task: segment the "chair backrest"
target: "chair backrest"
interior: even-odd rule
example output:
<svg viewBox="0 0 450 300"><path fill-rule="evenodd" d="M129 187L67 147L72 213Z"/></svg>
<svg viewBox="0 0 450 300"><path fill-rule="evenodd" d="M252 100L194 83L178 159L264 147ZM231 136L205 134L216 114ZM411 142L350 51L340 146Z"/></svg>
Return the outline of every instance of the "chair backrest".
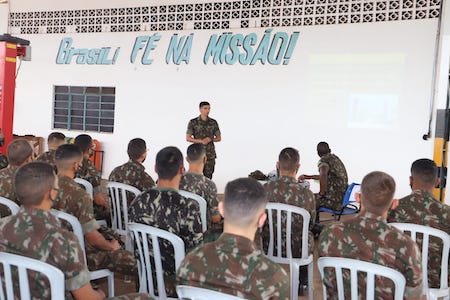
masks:
<svg viewBox="0 0 450 300"><path fill-rule="evenodd" d="M28 272L29 270L41 273L47 277L50 285L51 299L64 299L65 287L64 274L57 268L49 264L39 260L14 254L8 253L0 252L0 264L4 270L0 276L2 279L2 286L0 289L0 299L15 299L19 298L19 295L14 295L14 285L18 283L20 290L20 299L25 300L31 299L30 294L30 285L29 280L35 280L36 277L32 278L28 278ZM17 274L18 278L14 275Z"/></svg>
<svg viewBox="0 0 450 300"><path fill-rule="evenodd" d="M361 298L371 300L375 298L375 276L380 276L391 279L395 286L394 300L402 300L403 298L406 282L405 277L398 271L387 267L372 263L348 258L334 257L320 257L318 260L318 266L322 281L322 284L324 281L324 272L325 268L334 268L336 272L332 272L336 277L338 297L339 300L346 300L344 292L343 270L348 269L350 273L351 300L356 300ZM366 273L366 295L358 298L358 272L361 276L362 272ZM323 299L327 299L326 286L323 284Z"/></svg>
<svg viewBox="0 0 450 300"><path fill-rule="evenodd" d="M88 194L90 195L91 199L93 199L93 188L92 184L88 181L84 179L80 178L74 178L74 181L79 184L83 186Z"/></svg>
<svg viewBox="0 0 450 300"><path fill-rule="evenodd" d="M111 225L112 229L122 235L127 235L128 213L128 201L127 195L131 194L135 197L141 193L141 191L134 187L130 185L122 183L109 181L107 185L111 207Z"/></svg>
<svg viewBox="0 0 450 300"><path fill-rule="evenodd" d="M86 256L85 249L84 237L81 225L78 219L74 216L65 212L54 209L51 209L52 214L60 220L63 220L70 224L73 232L77 237L85 259L85 262L87 262Z"/></svg>
<svg viewBox="0 0 450 300"><path fill-rule="evenodd" d="M303 222L301 236L302 234L302 246L300 258L305 259L309 258L308 243L309 234L308 236L310 217L309 211L299 207L291 205L279 203L268 203L266 207L268 224L270 233L267 256L277 263L290 263L290 261L293 256L292 251L291 238L293 214L301 215ZM285 243L286 249L286 256L283 256L282 249L283 243ZM287 238L283 241L282 234L282 228L285 230ZM276 212L276 233L274 229L274 212ZM283 214L287 215L285 219L286 223L282 224L282 218ZM275 236L276 238L276 254L275 251ZM294 256L298 258L298 255Z"/></svg>
<svg viewBox="0 0 450 300"><path fill-rule="evenodd" d="M243 298L238 297L231 295L207 289L197 287L182 285L177 285L176 289L179 299L202 300L238 300Z"/></svg>
<svg viewBox="0 0 450 300"><path fill-rule="evenodd" d="M0 196L0 204L5 206L10 210L13 215L17 213L18 212L20 207L13 201L4 197ZM2 215L1 217L3 217Z"/></svg>
<svg viewBox="0 0 450 300"><path fill-rule="evenodd" d="M185 255L185 246L183 240L176 235L167 231L158 228L143 224L133 223L129 223L128 228L135 243L135 249L138 253L138 264L140 288L139 292L144 292L148 293L153 297L162 299L166 299L166 294L164 278L164 272L162 267L161 252L160 253L159 238L168 241L172 244L174 250L175 268L178 269ZM155 286L153 280L152 273L156 273L157 286L158 296L155 295ZM149 240L151 243L154 265L152 264L151 253L149 247Z"/></svg>
<svg viewBox="0 0 450 300"><path fill-rule="evenodd" d="M352 204L359 207L359 204L357 204L355 196L355 194L360 192L360 187L362 186L358 183L351 183L347 189L343 200L342 206L343 208L347 206L348 204Z"/></svg>
<svg viewBox="0 0 450 300"><path fill-rule="evenodd" d="M389 224L406 233L410 233L411 238L415 241L417 240L418 236L422 237L422 247L421 251L422 255L422 269L423 285L425 293L428 293L428 259L429 253L428 249L430 236L438 238L442 241L443 248L441 260L441 268L440 285L440 289L448 289L448 263L450 247L450 235L443 231L438 229L422 225L415 224L409 223L389 223Z"/></svg>
<svg viewBox="0 0 450 300"><path fill-rule="evenodd" d="M207 221L208 223L207 216L207 203L205 199L199 195L196 194L188 191L183 190L179 190L179 194L186 198L192 199L194 200L199 204L200 208L201 217L202 225L202 230L204 233L207 229Z"/></svg>

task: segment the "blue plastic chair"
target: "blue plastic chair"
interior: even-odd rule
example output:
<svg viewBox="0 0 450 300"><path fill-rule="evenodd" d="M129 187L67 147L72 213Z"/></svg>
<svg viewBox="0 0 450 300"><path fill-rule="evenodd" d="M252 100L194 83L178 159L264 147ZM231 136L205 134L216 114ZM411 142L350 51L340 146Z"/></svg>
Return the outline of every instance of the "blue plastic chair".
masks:
<svg viewBox="0 0 450 300"><path fill-rule="evenodd" d="M360 189L360 183L353 183L349 185L346 191L340 210L335 210L325 207L321 207L317 209L317 219L320 220L319 216L320 212L324 212L332 214L335 220L340 220L341 215L346 215L359 213L360 210L359 205L356 201L355 197L355 193L359 193Z"/></svg>

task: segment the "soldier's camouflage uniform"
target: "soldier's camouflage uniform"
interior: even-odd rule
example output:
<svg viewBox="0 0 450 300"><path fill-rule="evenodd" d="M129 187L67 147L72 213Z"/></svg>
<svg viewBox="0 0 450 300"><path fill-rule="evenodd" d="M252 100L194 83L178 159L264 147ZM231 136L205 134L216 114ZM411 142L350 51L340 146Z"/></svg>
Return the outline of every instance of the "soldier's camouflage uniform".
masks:
<svg viewBox="0 0 450 300"><path fill-rule="evenodd" d="M38 161L46 162L54 166L56 164L55 161L55 156L56 150L50 150L48 151L43 153L36 158L37 162Z"/></svg>
<svg viewBox="0 0 450 300"><path fill-rule="evenodd" d="M6 168L9 164L9 162L6 156L1 153L0 154L0 169L2 169Z"/></svg>
<svg viewBox="0 0 450 300"><path fill-rule="evenodd" d="M217 241L206 244L197 248L186 256L177 272L177 278L178 284L195 286L210 289L248 299L289 299L290 293L289 288L290 284L288 275L281 267L267 258L257 249L252 241L244 237L227 233L223 233Z"/></svg>
<svg viewBox="0 0 450 300"><path fill-rule="evenodd" d="M344 165L340 159L335 155L330 153L321 157L318 163L318 169L325 165L329 167L327 189L325 194L323 197L316 193L316 203L317 207L324 207L329 208L335 210L340 210L342 205L343 198L348 187L348 178L346 170Z"/></svg>
<svg viewBox="0 0 450 300"><path fill-rule="evenodd" d="M107 239L121 239L110 228L102 227L101 229L94 217L91 197L71 178L67 176L58 175L59 181L59 193L53 205L53 208L63 211L77 217L81 224L84 235L97 229ZM86 249L87 261L90 270L95 270L105 268L115 272L133 276L137 274L136 260L133 254L127 251L122 249L111 251L97 249L86 243L85 245Z"/></svg>
<svg viewBox="0 0 450 300"><path fill-rule="evenodd" d="M435 199L432 193L420 190L415 190L409 195L399 200L399 206L394 210L390 210L387 217L388 222L411 223L432 227L443 231L450 234L450 206L444 204ZM439 287L440 279L440 273L442 246L442 243L440 239L434 237L430 237L429 246L428 269L428 278L429 286L433 288ZM421 249L422 245L421 242L423 238L419 237L417 240Z"/></svg>
<svg viewBox="0 0 450 300"><path fill-rule="evenodd" d="M89 283L90 277L89 273L86 267L82 250L75 235L67 230L62 228L58 220L49 212L35 208L29 208L21 207L18 213L0 220L0 250L33 258L46 262L58 268L63 272L65 279L66 299L71 299L71 295L69 291L76 290ZM33 299L50 299L50 290L46 282L40 277L36 275L36 280L30 280L30 289Z"/></svg>
<svg viewBox="0 0 450 300"><path fill-rule="evenodd" d="M101 173L93 164L89 159L83 158L82 165L77 172L75 177L78 177L86 180L91 183L93 187L93 191L94 195L97 194L103 194L104 199L108 200L108 194L106 184L107 186L106 180L101 179ZM94 201L93 205L94 209L94 214L96 219L107 219L110 217L109 213L109 209L98 205Z"/></svg>
<svg viewBox="0 0 450 300"><path fill-rule="evenodd" d="M187 172L183 176L180 182L179 189L188 191L193 193L199 195L205 199L208 205L207 216L208 224L208 228L212 228L211 217L219 215L218 206L217 188L214 182L202 174L198 174ZM214 224L215 227L219 225Z"/></svg>
<svg viewBox="0 0 450 300"><path fill-rule="evenodd" d="M212 141L215 137L220 136L221 134L218 124L216 120L208 117L207 121L203 121L200 116L190 120L187 129L186 134L193 136L196 139L201 139L209 137ZM214 142L211 142L205 145L206 151L207 161L204 167L203 174L207 177L211 179L214 172L216 155L215 149Z"/></svg>
<svg viewBox="0 0 450 300"><path fill-rule="evenodd" d="M4 197L15 202L19 205L21 204L17 198L17 197L14 186L14 178L16 173L19 168L20 167L16 166L9 165L8 167L0 170L0 196Z"/></svg>
<svg viewBox="0 0 450 300"><path fill-rule="evenodd" d="M186 253L202 242L203 238L200 214L200 209L197 202L191 199L185 199L175 189L163 188L153 188L140 194L131 204L129 208L129 222L133 222L145 224L165 230L177 235L184 241ZM160 242L160 249L166 281L166 288L169 295L173 295L175 271L173 247L166 242Z"/></svg>
<svg viewBox="0 0 450 300"><path fill-rule="evenodd" d="M286 176L282 176L277 181L270 181L264 184L264 188L267 193L267 199L271 202L287 204L303 208L310 213L310 217L309 229L311 230L314 224L316 212L316 207L314 195L310 190L305 188L294 178ZM293 253L294 257L301 257L302 236L301 234L302 230L303 218L295 213L292 219L291 237ZM270 231L267 221L262 230L263 248L266 252L269 242ZM314 237L311 231L309 231L309 249L311 254L314 246ZM285 225L286 215L282 215L282 225L283 223L282 233L283 241L287 240L286 239ZM282 251L285 256L286 251L285 245L284 242ZM274 224L274 229L276 233L277 226L275 221ZM274 221L277 214L274 215Z"/></svg>
<svg viewBox="0 0 450 300"><path fill-rule="evenodd" d="M319 257L327 256L332 257L342 257L356 259L374 263L395 269L404 275L406 279L405 298L415 298L421 296L423 288L422 281L421 253L416 243L407 235L401 231L387 224L387 222L383 217L367 212L361 212L359 215L343 222L334 223L325 227L320 236L319 241ZM378 278L376 282L375 299L393 299L393 284L390 280ZM324 283L327 288L328 299L337 299L336 280L333 273L325 269ZM347 287L345 299L350 299L349 288L349 272L345 273L344 287ZM365 278L360 277L358 281L360 288L365 286Z"/></svg>

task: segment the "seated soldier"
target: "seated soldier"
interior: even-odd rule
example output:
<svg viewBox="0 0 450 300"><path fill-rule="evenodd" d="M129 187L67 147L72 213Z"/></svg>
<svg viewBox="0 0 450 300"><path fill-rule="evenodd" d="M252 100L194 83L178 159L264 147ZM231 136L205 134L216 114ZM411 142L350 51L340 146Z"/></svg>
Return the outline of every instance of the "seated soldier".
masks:
<svg viewBox="0 0 450 300"><path fill-rule="evenodd" d="M39 156L38 156L36 160L41 161L42 161L52 164L50 165L55 165L55 161L54 156L57 148L61 145L66 144L66 138L64 134L59 132L54 132L50 133L47 139L48 147L48 151L43 153Z"/></svg>
<svg viewBox="0 0 450 300"><path fill-rule="evenodd" d="M75 182L73 178L76 172L82 164L83 158L83 154L76 145L66 144L59 147L56 151L55 156L55 160L58 171L59 185L59 193L54 203L53 208L66 212L77 217L81 224L86 243L87 262L90 270L95 270L105 268L122 274L135 276L137 274L136 261L133 254L123 249L123 246L119 243L120 237L116 235L109 229L105 227L101 228L95 219L93 212L92 201L88 193Z"/></svg>
<svg viewBox="0 0 450 300"><path fill-rule="evenodd" d="M90 275L85 263L83 252L75 235L62 227L57 219L51 214L50 210L58 192L58 180L51 165L43 162L32 162L20 168L17 172L15 179L15 186L18 198L22 204L19 212L15 215L0 219L0 250L6 252L17 254L40 260L55 266L63 272L65 278L66 300L71 295L76 299L104 299L103 291L95 291L90 284ZM50 299L50 288L42 277L36 275L35 280L30 280L30 286L31 296L35 299Z"/></svg>
<svg viewBox="0 0 450 300"><path fill-rule="evenodd" d="M94 196L94 214L96 219L110 219L109 210L109 204L106 183L106 181L101 178L101 173L95 167L89 159L89 158L93 156L95 152L95 145L92 139L89 135L85 134L80 134L75 138L74 143L76 145L80 148L83 154L83 160L81 166L76 173L75 177L79 177L88 181L92 184L93 188Z"/></svg>
<svg viewBox="0 0 450 300"><path fill-rule="evenodd" d="M142 192L147 190L155 186L155 182L149 174L145 172L145 168L142 163L144 162L147 156L147 149L146 142L140 138L136 138L131 140L128 144L127 152L129 157L129 161L122 165L115 168L111 173L109 177L109 181L119 182L130 185L135 187Z"/></svg>
<svg viewBox="0 0 450 300"><path fill-rule="evenodd" d="M4 197L13 201L19 205L22 204L18 201L14 187L14 177L19 167L33 160L34 158L34 152L30 144L27 140L23 139L15 139L8 145L7 152L9 162L9 166L7 168L0 170L0 196Z"/></svg>
<svg viewBox="0 0 450 300"><path fill-rule="evenodd" d="M129 208L129 222L141 223L159 228L168 231L177 235L184 241L186 252L188 252L202 242L203 238L199 206L197 202L191 199L185 199L178 192L179 184L181 177L184 172L183 161L183 156L179 149L175 147L166 147L158 152L156 158L155 170L158 175L157 186L138 195ZM175 295L174 286L175 267L172 247L164 246L160 248L163 259L163 268L166 278L166 287L168 295Z"/></svg>
<svg viewBox="0 0 450 300"><path fill-rule="evenodd" d="M361 208L360 214L343 222L334 223L324 228L319 239L319 256L351 258L378 264L397 270L406 277L405 299L422 299L423 288L422 280L421 254L417 245L408 235L397 229L388 225L386 219L388 210L392 203L395 190L395 181L390 175L377 171L370 173L363 178L361 185L361 192L360 196ZM375 299L393 299L393 284L389 279L376 278ZM325 270L324 283L327 288L327 293L333 300L336 296L336 280L331 272ZM346 290L345 299L350 299L350 291ZM359 285L365 284L365 280L358 280ZM360 285L359 291L365 289Z"/></svg>
<svg viewBox="0 0 450 300"><path fill-rule="evenodd" d="M257 181L251 178L241 178L230 182L226 185L224 199L219 205L219 210L224 219L224 232L217 241L208 243L195 249L186 256L177 272L177 280L179 284L195 286L233 295L247 299L289 299L290 293L288 275L280 266L267 258L258 250L253 241L258 227L263 226L267 216L265 212L267 200L265 191Z"/></svg>
<svg viewBox="0 0 450 300"><path fill-rule="evenodd" d="M450 234L450 206L436 200L433 194L434 187L439 183L436 163L429 159L420 159L413 162L411 168L410 185L412 189L412 193L404 198L400 199L397 207L389 211L387 218L388 222L411 223L423 225L438 229ZM442 241L431 236L429 246L428 269L428 279L429 287L438 289L440 280L440 273L442 246Z"/></svg>
<svg viewBox="0 0 450 300"><path fill-rule="evenodd" d="M188 172L185 173L181 179L179 189L188 191L201 196L205 199L208 205L207 216L208 224L208 228L212 228L212 224L217 224L214 228L222 230L222 226L218 225L221 219L218 209L218 205L217 188L214 182L210 179L203 175L203 170L206 160L206 149L204 145L199 143L194 143L189 146L187 150L187 160L189 164Z"/></svg>

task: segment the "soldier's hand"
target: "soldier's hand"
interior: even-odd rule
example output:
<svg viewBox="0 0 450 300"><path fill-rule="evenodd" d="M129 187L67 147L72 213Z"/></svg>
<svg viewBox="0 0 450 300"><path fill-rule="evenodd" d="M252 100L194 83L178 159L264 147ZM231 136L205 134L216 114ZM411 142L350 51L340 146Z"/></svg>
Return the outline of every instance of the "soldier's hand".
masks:
<svg viewBox="0 0 450 300"><path fill-rule="evenodd" d="M101 299L105 299L106 297L105 293L102 291L104 290L98 289L94 291L97 292L101 298Z"/></svg>
<svg viewBox="0 0 450 300"><path fill-rule="evenodd" d="M113 251L121 249L121 247L118 241L114 239L112 240L109 241L109 242L111 246L111 250Z"/></svg>
<svg viewBox="0 0 450 300"><path fill-rule="evenodd" d="M103 194L99 193L98 194L94 194L94 201L97 205L105 207L109 207L109 203L108 201Z"/></svg>
<svg viewBox="0 0 450 300"><path fill-rule="evenodd" d="M203 139L202 140L202 144L206 145L207 144L212 141L212 139L208 137L207 137Z"/></svg>
<svg viewBox="0 0 450 300"><path fill-rule="evenodd" d="M298 180L300 181L304 181L306 179L306 175L303 174L299 176Z"/></svg>

